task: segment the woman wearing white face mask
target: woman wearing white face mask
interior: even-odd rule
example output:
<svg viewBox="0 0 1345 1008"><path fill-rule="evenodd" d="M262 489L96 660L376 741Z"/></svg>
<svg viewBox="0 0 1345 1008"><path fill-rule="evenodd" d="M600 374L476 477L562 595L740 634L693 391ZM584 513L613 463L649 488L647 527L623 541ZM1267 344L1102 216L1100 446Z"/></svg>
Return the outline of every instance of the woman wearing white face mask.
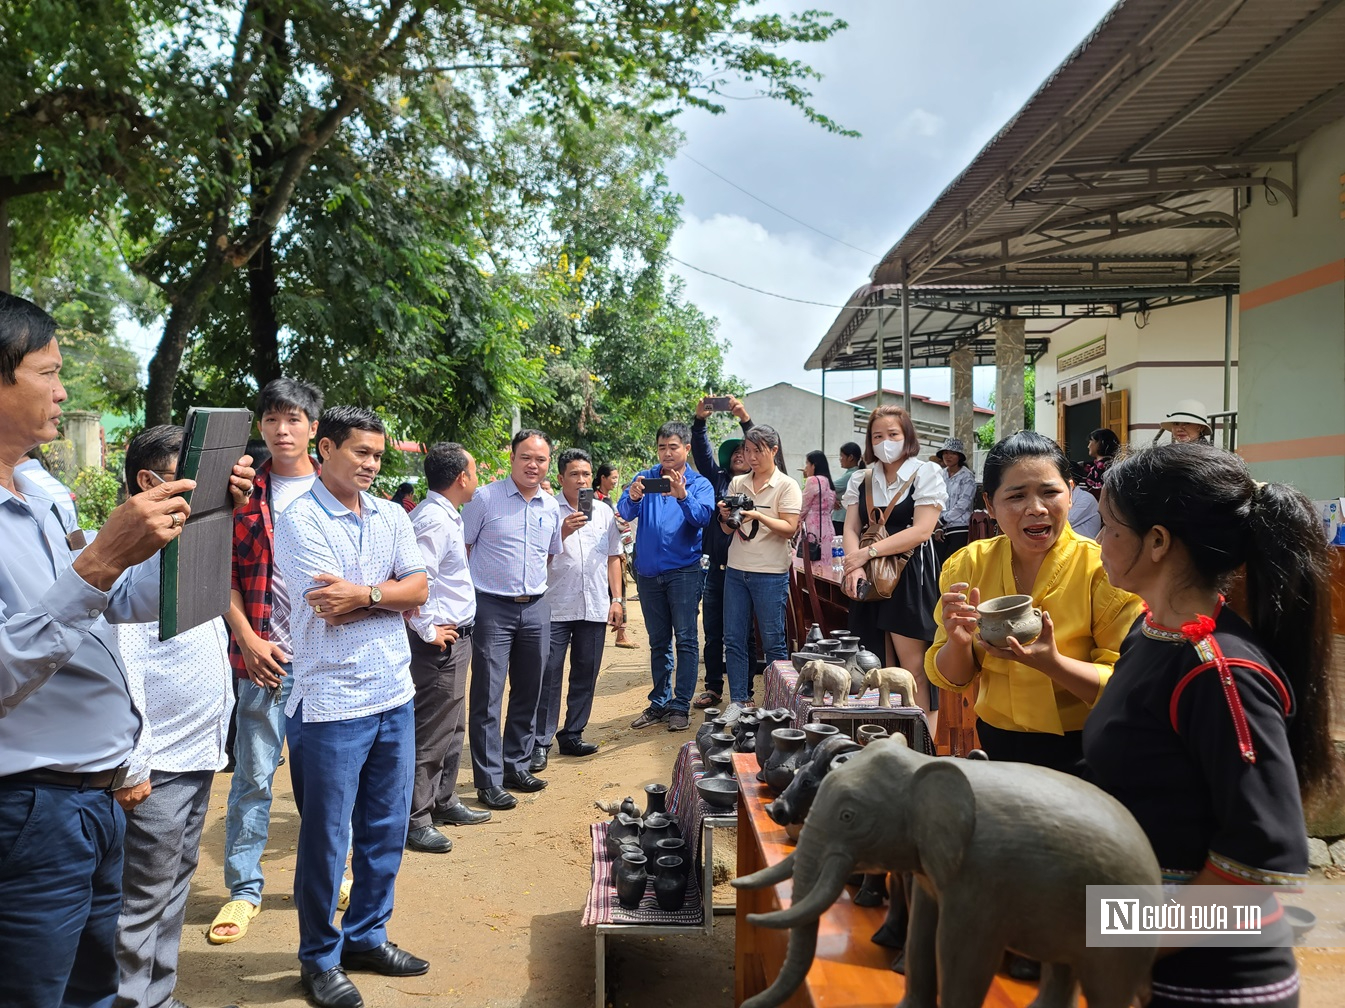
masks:
<svg viewBox="0 0 1345 1008"><path fill-rule="evenodd" d="M917 682L916 704L930 712L930 689L923 673L924 653L936 635L933 614L939 595L939 562L931 538L948 497L942 465L918 459L921 446L907 411L895 406L880 406L870 415L864 455L868 468L850 480L843 497L846 514L844 530L844 589L854 599L866 563L875 556L888 556L914 551L890 599L850 604L850 631L859 634L882 659L889 644L898 664L913 673ZM885 517L888 536L862 551L858 540L870 523Z"/></svg>

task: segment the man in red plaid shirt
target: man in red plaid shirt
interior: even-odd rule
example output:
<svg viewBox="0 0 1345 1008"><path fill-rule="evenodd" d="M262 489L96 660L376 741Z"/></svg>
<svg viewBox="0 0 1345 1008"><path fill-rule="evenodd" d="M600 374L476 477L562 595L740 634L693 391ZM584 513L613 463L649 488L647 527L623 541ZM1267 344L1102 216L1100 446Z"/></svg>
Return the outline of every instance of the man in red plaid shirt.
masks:
<svg viewBox="0 0 1345 1008"><path fill-rule="evenodd" d="M290 596L273 562L272 533L274 522L290 503L309 492L317 476L317 462L308 453L323 406L322 391L308 382L282 377L267 384L261 391L256 411L259 427L271 458L258 467L251 500L235 513L232 604L225 618L230 630L229 658L237 678L235 764L226 813L224 872L230 896L213 921L207 937L213 945L239 941L260 909L263 880L260 862L268 836L273 779L284 743L284 710L291 686Z"/></svg>

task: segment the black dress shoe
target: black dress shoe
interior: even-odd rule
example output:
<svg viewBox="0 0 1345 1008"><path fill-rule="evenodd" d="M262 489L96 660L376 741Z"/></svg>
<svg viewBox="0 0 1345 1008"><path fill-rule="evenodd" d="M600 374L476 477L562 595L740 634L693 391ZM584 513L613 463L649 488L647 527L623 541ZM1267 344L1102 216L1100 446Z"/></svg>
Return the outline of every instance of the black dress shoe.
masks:
<svg viewBox="0 0 1345 1008"><path fill-rule="evenodd" d="M446 853L452 851L452 841L432 826L425 826L409 830L405 844L406 848L411 850L428 853Z"/></svg>
<svg viewBox="0 0 1345 1008"><path fill-rule="evenodd" d="M549 762L549 746L537 745L533 750L529 766L529 770L534 773L540 772L546 770Z"/></svg>
<svg viewBox="0 0 1345 1008"><path fill-rule="evenodd" d="M365 1002L357 989L340 965L320 972L309 972L301 969L301 985L311 1001L322 1008L363 1008Z"/></svg>
<svg viewBox="0 0 1345 1008"><path fill-rule="evenodd" d="M478 800L490 809L504 810L513 809L517 804L517 799L502 787L494 786L484 789L478 789Z"/></svg>
<svg viewBox="0 0 1345 1008"><path fill-rule="evenodd" d="M433 825L463 826L479 824L488 821L491 817L490 812L482 810L475 810L461 804L456 804L444 812L436 813L432 819Z"/></svg>
<svg viewBox="0 0 1345 1008"><path fill-rule="evenodd" d="M359 951L347 950L342 952L342 964L346 969L378 973L387 976L418 976L428 972L430 965L427 961L399 948L396 944L390 941L384 943L371 949Z"/></svg>
<svg viewBox="0 0 1345 1008"><path fill-rule="evenodd" d="M546 787L548 782L524 770L504 774L503 779L504 786L511 790L528 793L540 791Z"/></svg>
<svg viewBox="0 0 1345 1008"><path fill-rule="evenodd" d="M558 742L558 750L561 755L573 757L584 757L593 755L599 751L599 745L580 740L562 742Z"/></svg>

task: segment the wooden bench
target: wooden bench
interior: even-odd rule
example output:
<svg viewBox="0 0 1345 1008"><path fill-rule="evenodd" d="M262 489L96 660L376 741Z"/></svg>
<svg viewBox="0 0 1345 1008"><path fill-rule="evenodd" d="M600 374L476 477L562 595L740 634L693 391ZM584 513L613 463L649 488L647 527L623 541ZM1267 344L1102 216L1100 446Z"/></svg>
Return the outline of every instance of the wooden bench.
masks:
<svg viewBox="0 0 1345 1008"><path fill-rule="evenodd" d="M896 950L874 944L869 938L884 924L886 909L856 906L849 889L820 917L816 956L805 981L785 1005L789 1008L842 1008L846 1006L896 1005L905 995L904 977L889 969ZM756 927L745 920L748 914L770 912L790 905L791 881L765 888L739 891L737 900L735 978L735 1005L768 988L784 962L790 932ZM784 830L765 814L764 805L772 798L766 788L755 780L756 762L750 754L735 754L734 765L740 787L738 810L738 876L743 876L780 861L794 849ZM995 1008L1023 1008L1036 998L1037 986L997 975L983 1004Z"/></svg>
<svg viewBox="0 0 1345 1008"><path fill-rule="evenodd" d="M657 911L643 913L645 920L638 923L607 921L589 921L587 910L584 923L591 923L595 932L595 1007L605 1008L606 994L605 964L608 938L624 934L653 935L707 935L711 932L715 913L733 913L734 905L720 907L713 904L714 829L738 826L734 811L713 809L702 801L693 783L701 774L701 765L694 741L689 741L680 750L674 766L673 781L669 789L670 809L687 843L694 868L699 861L699 873L693 871L700 902L699 921L688 923ZM592 830L594 869L592 887L587 905L591 910L599 889L610 884L597 870L599 858L606 862L605 827Z"/></svg>

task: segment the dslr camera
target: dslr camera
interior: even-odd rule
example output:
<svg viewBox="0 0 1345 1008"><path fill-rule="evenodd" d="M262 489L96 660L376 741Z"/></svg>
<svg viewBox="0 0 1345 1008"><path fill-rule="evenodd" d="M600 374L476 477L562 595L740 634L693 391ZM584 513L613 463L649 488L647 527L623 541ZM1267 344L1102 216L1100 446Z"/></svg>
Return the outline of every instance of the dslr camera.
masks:
<svg viewBox="0 0 1345 1008"><path fill-rule="evenodd" d="M745 494L728 494L721 500L730 513L724 524L733 529L739 529L742 524L742 511L755 509L755 502Z"/></svg>

